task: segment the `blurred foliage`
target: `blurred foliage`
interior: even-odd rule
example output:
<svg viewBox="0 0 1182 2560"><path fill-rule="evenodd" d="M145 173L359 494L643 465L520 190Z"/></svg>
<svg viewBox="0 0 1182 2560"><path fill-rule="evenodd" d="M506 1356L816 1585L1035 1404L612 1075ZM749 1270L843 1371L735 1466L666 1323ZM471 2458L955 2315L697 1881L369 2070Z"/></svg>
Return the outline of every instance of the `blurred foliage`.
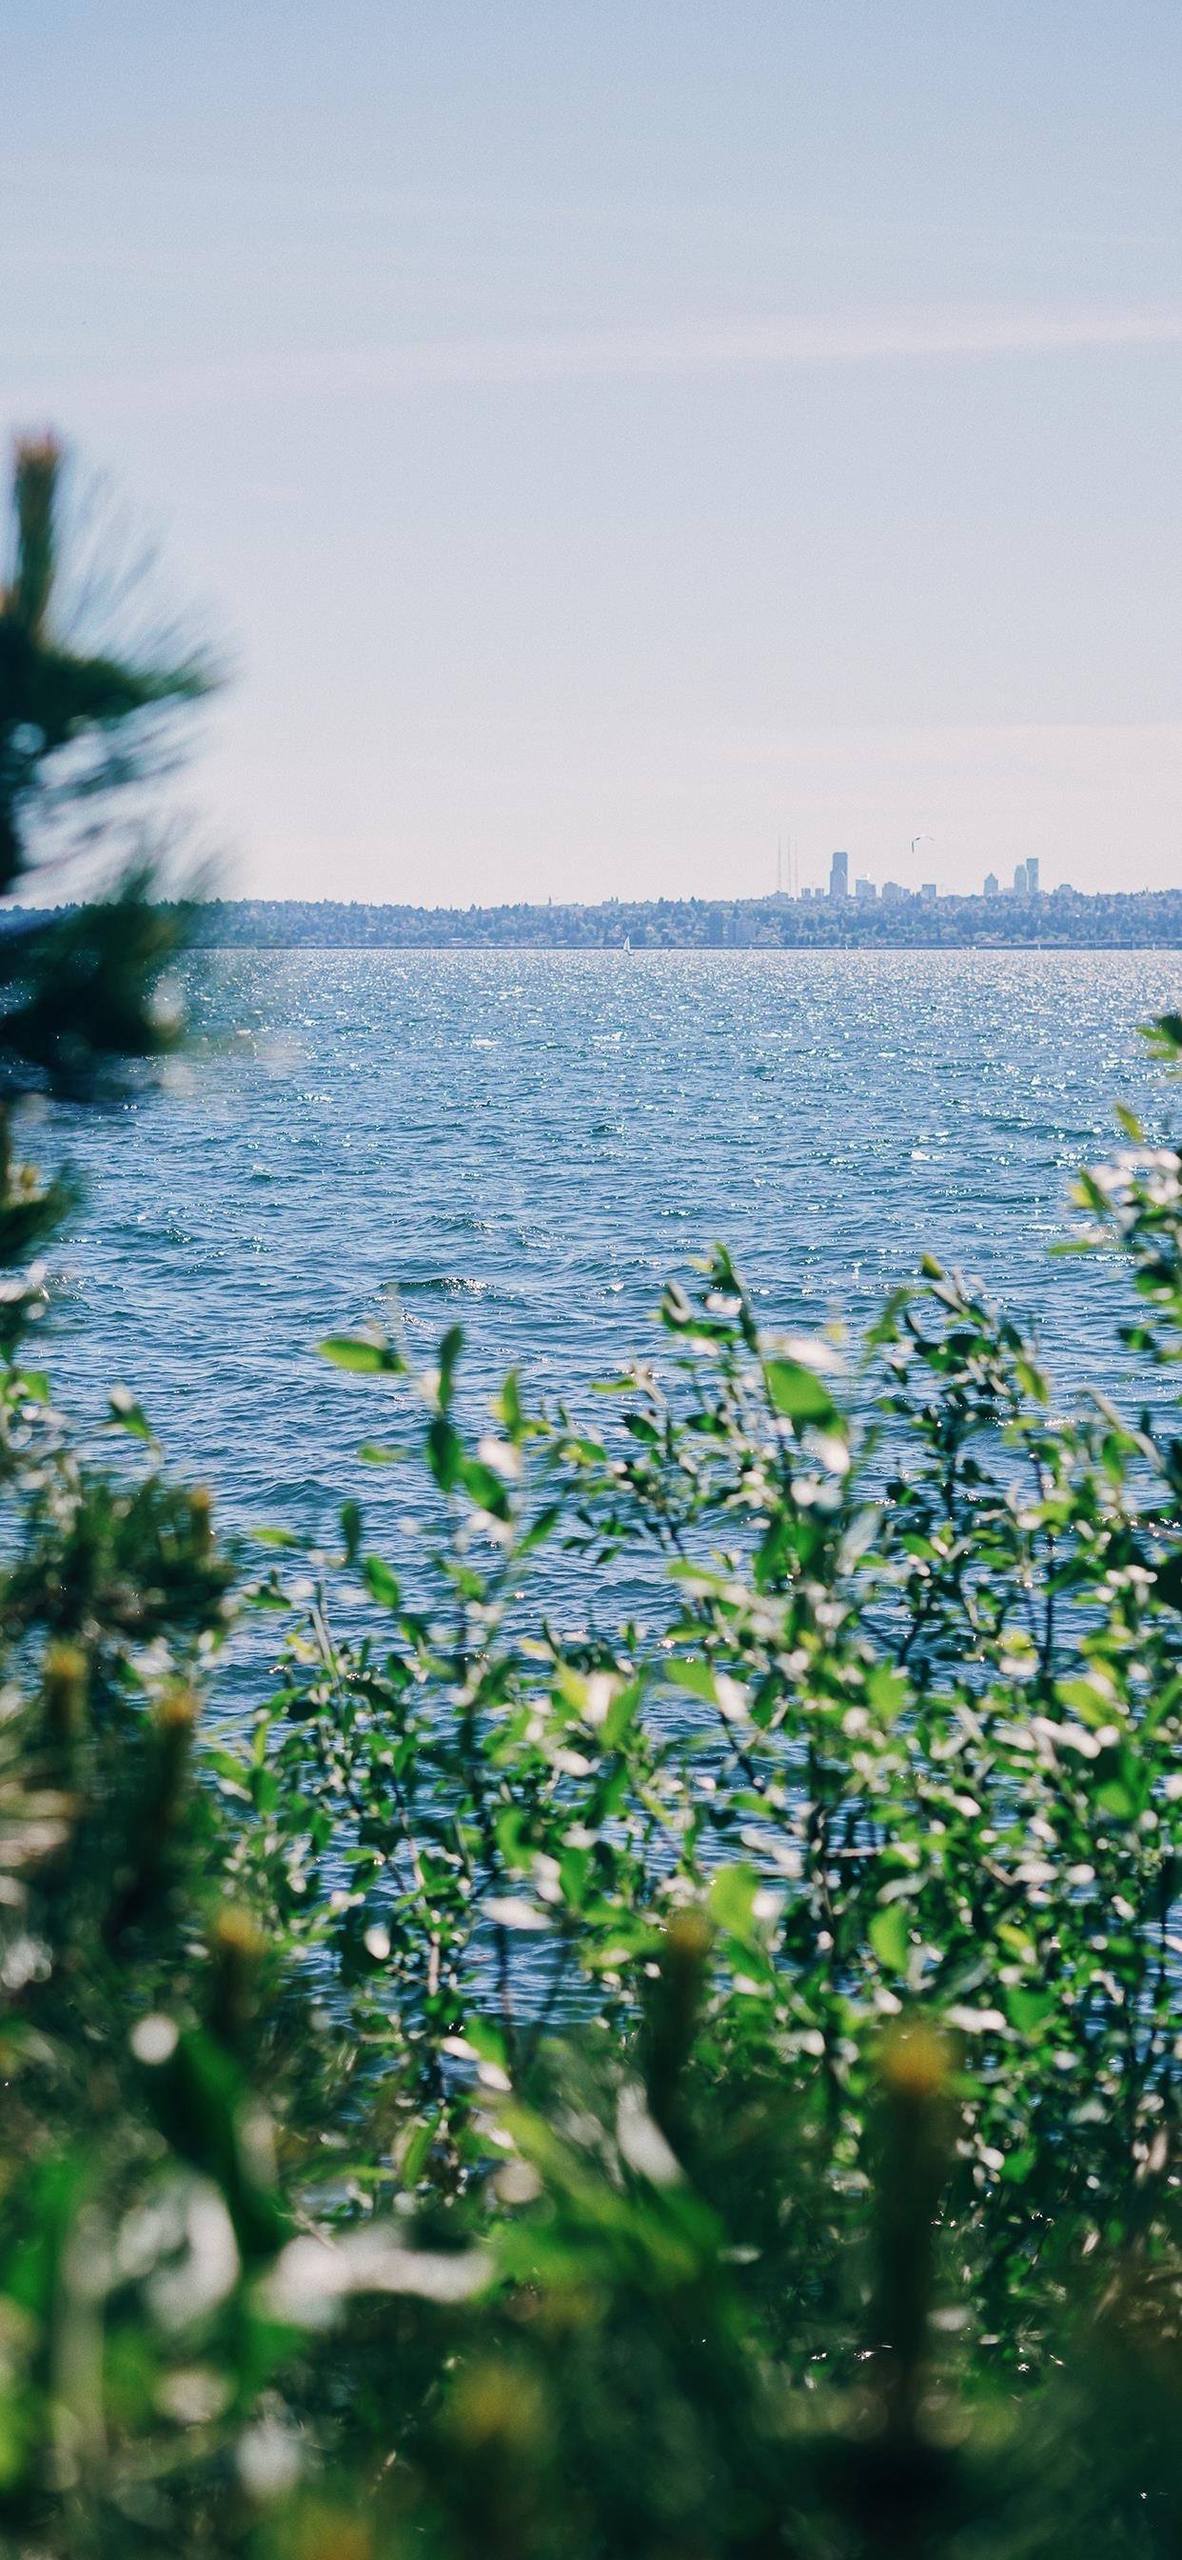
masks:
<svg viewBox="0 0 1182 2560"><path fill-rule="evenodd" d="M219 1546L207 1496L171 1482L140 1407L116 1391L105 1452L79 1450L30 1351L47 1296L35 1256L71 1203L18 1154L21 1092L93 1097L148 1048L162 950L147 886L71 917L56 1002L32 963L0 1024L14 1076L0 1123L0 1651L0 2551L27 2560L212 2552L261 2560L817 2560L1174 2554L1182 2537L1182 2304L1177 2175L1182 1475L1173 1378L1182 1345L1182 1159L1125 1118L1121 1153L1079 1178L1074 1250L1106 1253L1126 1278L1141 1410L1095 1395L1063 1410L1021 1330L964 1281L928 1262L853 1358L831 1334L768 1336L723 1251L663 1297L664 1358L607 1382L587 1413L531 1408L511 1375L489 1415L471 1414L457 1330L422 1376L398 1339L366 1332L321 1346L369 1415L365 1468L413 1458L423 1490L388 1553L350 1496L326 1548L275 1525L249 1581ZM5 621L48 649L54 482L35 452L23 465ZM233 1610L274 1611L282 1659L246 1733L202 1712ZM23 739L5 749L9 823L23 849L38 772ZM73 719L115 718L116 687L40 724L48 760ZM1165 1066L1182 1061L1182 1023L1153 1030ZM20 732L29 695L2 697Z"/></svg>
<svg viewBox="0 0 1182 2560"><path fill-rule="evenodd" d="M173 1045L180 1027L162 972L191 929L191 913L183 902L161 907L150 894L163 846L150 821L146 787L174 757L177 720L208 693L217 679L209 657L151 614L151 562L119 554L96 499L71 504L70 460L52 435L18 439L13 460L6 566L0 566L0 898L18 892L27 904L0 909L0 1100L37 1092L95 1101L132 1062L154 1058ZM73 904L98 858L109 871L114 848L115 890L81 908ZM60 911L28 902L51 892Z"/></svg>

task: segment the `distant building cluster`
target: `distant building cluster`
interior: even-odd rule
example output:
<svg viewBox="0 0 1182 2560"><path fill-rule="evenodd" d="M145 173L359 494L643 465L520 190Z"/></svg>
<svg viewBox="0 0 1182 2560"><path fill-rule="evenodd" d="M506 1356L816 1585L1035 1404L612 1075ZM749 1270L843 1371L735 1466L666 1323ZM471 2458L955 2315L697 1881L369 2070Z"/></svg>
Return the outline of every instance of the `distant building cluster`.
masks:
<svg viewBox="0 0 1182 2560"><path fill-rule="evenodd" d="M1008 893L1018 897L1033 897L1041 895L1039 857L1032 856L1015 867L1011 887L1007 892L1002 890L997 874L991 871L985 875L983 893L986 898L994 898Z"/></svg>
<svg viewBox="0 0 1182 2560"><path fill-rule="evenodd" d="M855 876L852 894L855 902L865 905L874 903L897 904L913 899L928 903L936 902L940 894L936 882L925 882L915 891L893 880L884 881L880 890L868 876ZM1031 856L1015 866L1011 887L1003 891L996 872L987 872L982 893L987 900L1008 894L1025 900L1041 896L1039 856ZM820 900L843 901L851 896L848 850L840 849L832 853L827 890L804 888L798 892L801 902L811 903Z"/></svg>

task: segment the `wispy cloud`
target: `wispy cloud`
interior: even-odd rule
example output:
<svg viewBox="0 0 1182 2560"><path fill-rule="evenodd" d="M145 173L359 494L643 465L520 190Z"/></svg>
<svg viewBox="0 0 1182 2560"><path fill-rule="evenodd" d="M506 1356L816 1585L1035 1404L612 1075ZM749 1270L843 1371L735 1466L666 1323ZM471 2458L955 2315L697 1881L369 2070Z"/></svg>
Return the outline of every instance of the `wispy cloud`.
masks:
<svg viewBox="0 0 1182 2560"><path fill-rule="evenodd" d="M721 377L883 363L969 360L1182 345L1182 302L1060 305L937 305L740 319L700 319L669 326L468 336L346 348L273 352L158 371L150 376L63 381L39 390L95 411L152 413L205 405L283 398L413 394L418 391Z"/></svg>

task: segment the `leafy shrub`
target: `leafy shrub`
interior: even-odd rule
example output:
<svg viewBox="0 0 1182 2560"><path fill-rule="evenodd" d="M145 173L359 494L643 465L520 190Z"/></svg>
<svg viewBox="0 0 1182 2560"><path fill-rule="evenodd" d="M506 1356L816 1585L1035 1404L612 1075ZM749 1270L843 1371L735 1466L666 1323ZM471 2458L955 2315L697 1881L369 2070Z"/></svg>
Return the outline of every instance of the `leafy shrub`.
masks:
<svg viewBox="0 0 1182 2560"><path fill-rule="evenodd" d="M203 1499L168 1488L135 1409L112 1416L145 1452L139 1469L95 1476L75 1459L42 1380L9 1357L5 1877L4 2473L14 2550L164 2549L554 2554L1164 2551L1177 2535L1176 1956L1179 1669L1178 1447L1164 1391L1129 1421L1102 1397L1060 1416L1030 1346L998 1312L933 1265L886 1309L852 1378L828 1338L765 1339L725 1254L664 1296L670 1362L611 1381L600 1428L528 1409L510 1377L485 1430L467 1428L457 1334L420 1379L396 1342L365 1334L323 1346L365 1395L415 1411L430 1505L402 1555L378 1553L352 1500L331 1553L280 1532L249 1600L290 1614L279 1679L244 1744L198 1739L198 1694L225 1626L228 1578ZM1081 1179L1082 1245L1124 1255L1137 1306L1125 1336L1163 1391L1182 1336L1182 1166L1134 1130L1121 1157ZM621 1580L639 1596L632 1624L610 1615ZM569 1624L530 1592L575 1593Z"/></svg>

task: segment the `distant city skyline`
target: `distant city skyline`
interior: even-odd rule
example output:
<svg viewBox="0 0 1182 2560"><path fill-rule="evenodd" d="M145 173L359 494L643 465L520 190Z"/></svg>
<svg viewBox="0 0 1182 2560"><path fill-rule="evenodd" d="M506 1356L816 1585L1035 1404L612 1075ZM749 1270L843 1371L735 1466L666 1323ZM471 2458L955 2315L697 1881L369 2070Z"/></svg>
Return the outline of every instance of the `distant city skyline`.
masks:
<svg viewBox="0 0 1182 2560"><path fill-rule="evenodd" d="M879 883L864 872L856 873L851 885L848 849L835 849L829 859L827 880L821 885L801 879L794 852L790 851L786 880L782 840L777 845L776 878L777 895L790 901L849 900L862 903L918 896L940 897L942 883L928 879L913 885L891 878ZM1034 898L1046 895L1051 884L1042 880L1041 857L1033 854L1015 865L1011 880L1003 884L993 870L986 873L980 892L986 898L1006 894ZM944 893L960 897L974 894L971 886ZM1109 881L1099 885L1100 895L1118 885ZM1073 890L1075 882L1062 882L1054 885ZM918 840L912 840L912 856Z"/></svg>
<svg viewBox="0 0 1182 2560"><path fill-rule="evenodd" d="M1174 0L1050 0L884 11L879 0L708 0L691 12L669 0L523 0L513 10L404 0L210 0L195 14L130 0L7 0L2 36L0 425L58 424L160 541L176 596L196 595L236 674L191 787L232 892L449 903L770 894L783 837L802 883L824 889L833 847L849 847L850 879L973 894L1035 857L1046 888L1167 887L1182 881L1182 714L1175 444L1182 380L1182 15Z"/></svg>

